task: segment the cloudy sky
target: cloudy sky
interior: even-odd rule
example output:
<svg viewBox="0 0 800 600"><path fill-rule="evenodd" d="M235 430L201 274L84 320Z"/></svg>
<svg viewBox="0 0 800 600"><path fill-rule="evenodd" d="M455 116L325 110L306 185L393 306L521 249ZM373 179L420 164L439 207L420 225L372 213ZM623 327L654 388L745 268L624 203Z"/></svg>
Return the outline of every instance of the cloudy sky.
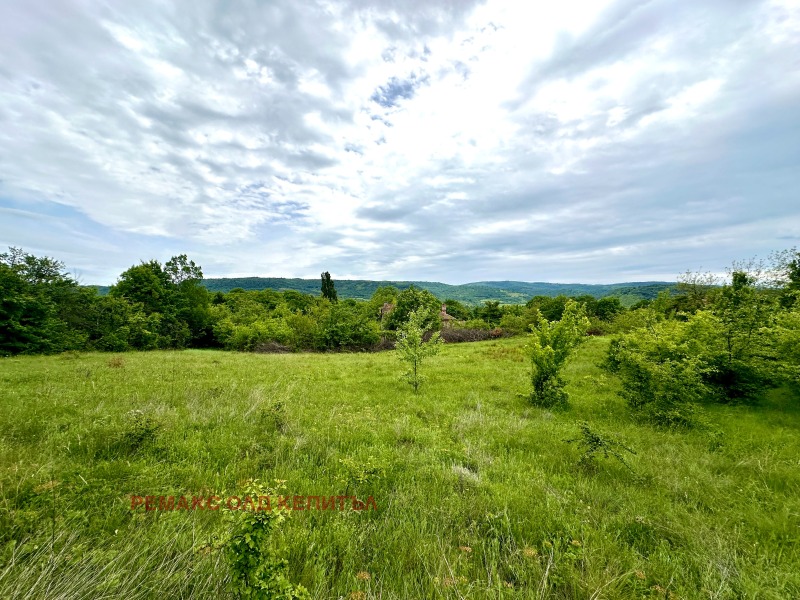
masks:
<svg viewBox="0 0 800 600"><path fill-rule="evenodd" d="M730 262L798 245L800 229L800 0L561 0L557 2L445 0L179 0L172 2L105 0L0 0L0 243L61 259L83 283L111 284L122 270L140 261L186 253L210 276L316 277L326 269L336 278L413 279L461 283L483 280L612 282L673 279L687 269L723 270Z"/></svg>

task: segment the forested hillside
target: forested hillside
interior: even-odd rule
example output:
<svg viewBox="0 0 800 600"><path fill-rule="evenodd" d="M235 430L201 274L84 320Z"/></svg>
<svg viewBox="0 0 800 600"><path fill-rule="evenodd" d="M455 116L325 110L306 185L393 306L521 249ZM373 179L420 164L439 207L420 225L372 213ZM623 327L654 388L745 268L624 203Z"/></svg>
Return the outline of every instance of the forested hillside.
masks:
<svg viewBox="0 0 800 600"><path fill-rule="evenodd" d="M450 298L473 306L488 300L497 301L503 304L525 304L532 296L545 296L554 297L559 295L574 296L590 295L596 298L611 296L619 297L624 306L629 306L637 301L653 299L663 290L674 287L675 283L661 282L636 282L600 285L586 284L568 284L541 282L491 281L452 285L436 282L408 281L337 280L336 286L339 297L360 300L368 300L380 286L391 286L401 290L414 286L429 291L439 298ZM318 279L248 277L244 278L211 278L204 280L205 287L211 291L229 292L233 289L254 290L297 291L302 293L319 294L320 288Z"/></svg>

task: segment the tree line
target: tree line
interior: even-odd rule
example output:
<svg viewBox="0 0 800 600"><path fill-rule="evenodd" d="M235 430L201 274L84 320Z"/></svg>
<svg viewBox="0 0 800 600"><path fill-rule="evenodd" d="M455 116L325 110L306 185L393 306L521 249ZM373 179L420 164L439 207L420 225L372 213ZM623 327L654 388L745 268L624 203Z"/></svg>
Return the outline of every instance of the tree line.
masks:
<svg viewBox="0 0 800 600"><path fill-rule="evenodd" d="M401 291L391 286L379 287L368 301L338 300L331 274L323 273L319 296L293 291L247 291L239 289L213 293L204 288L202 268L183 254L162 263L156 260L144 261L125 270L105 295L100 295L94 287L81 285L68 273L64 264L50 257L38 257L12 247L0 256L0 351L3 355L51 353L91 350L119 352L137 350L195 348L219 348L248 351L273 348L322 351L348 349L369 349L390 337L414 309L425 308L428 314L424 325L431 330L440 328L439 312L443 302L428 291L413 286ZM444 299L448 311L465 329L482 330L505 327L509 333L521 332L538 317L529 307L502 306L496 301L473 308L455 300ZM560 301L542 297L537 300L546 314L557 314ZM387 315L380 310L386 303L394 307Z"/></svg>
<svg viewBox="0 0 800 600"><path fill-rule="evenodd" d="M526 334L543 321L559 321L572 301L582 307L590 334L624 333L656 319L672 322L696 322L709 307L732 293L715 281L685 280L676 295L666 291L654 301L643 300L626 310L615 296L597 299L592 296L534 296L524 305L504 305L492 300L473 307L449 298L441 299L415 285L401 291L392 286L379 287L369 300L338 299L334 282L327 271L321 275L320 295L276 290L211 292L204 287L202 268L183 254L162 263L156 260L144 261L124 271L106 295L100 295L95 288L82 286L68 273L63 263L49 257L37 257L15 247L0 255L0 353L4 355L48 353L91 350L116 352L157 349L214 348L248 351L268 350L315 351L372 349L394 340L398 329L414 310L425 314L422 325L428 330L439 330L442 303L456 322L454 331L484 332L498 336ZM752 274L738 284L731 305L740 306L742 289L764 300L756 314L777 314L773 310L786 305L784 287L774 282L767 285ZM791 288L796 255L787 250L782 263ZM731 337L731 357L740 356L737 336ZM737 323L741 315L718 317L725 323Z"/></svg>

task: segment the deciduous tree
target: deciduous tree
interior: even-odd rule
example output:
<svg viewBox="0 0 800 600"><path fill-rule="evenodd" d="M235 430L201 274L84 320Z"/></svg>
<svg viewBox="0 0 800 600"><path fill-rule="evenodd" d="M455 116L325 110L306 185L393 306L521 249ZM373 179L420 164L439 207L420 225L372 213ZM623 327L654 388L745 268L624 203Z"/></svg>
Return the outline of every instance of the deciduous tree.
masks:
<svg viewBox="0 0 800 600"><path fill-rule="evenodd" d="M424 309L410 311L407 321L398 329L396 350L400 359L408 364L408 370L403 375L403 379L411 385L416 393L423 379L420 370L422 362L428 357L439 353L441 341L439 332L434 332L426 343L424 337L426 330L424 324L430 320Z"/></svg>

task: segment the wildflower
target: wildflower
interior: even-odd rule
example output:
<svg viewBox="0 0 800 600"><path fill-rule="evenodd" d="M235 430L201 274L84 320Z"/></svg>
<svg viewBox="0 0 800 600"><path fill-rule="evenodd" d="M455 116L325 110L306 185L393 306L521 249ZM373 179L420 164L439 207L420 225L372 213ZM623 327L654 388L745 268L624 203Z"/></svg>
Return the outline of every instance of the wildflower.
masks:
<svg viewBox="0 0 800 600"><path fill-rule="evenodd" d="M366 600L367 597L365 592L361 591L353 591L349 596L350 600Z"/></svg>
<svg viewBox="0 0 800 600"><path fill-rule="evenodd" d="M534 558L538 556L538 553L536 549L528 547L527 547L523 549L523 555L528 558Z"/></svg>
<svg viewBox="0 0 800 600"><path fill-rule="evenodd" d="M371 579L371 575L367 572L365 571L361 571L356 575L357 579L364 581L368 581Z"/></svg>
<svg viewBox="0 0 800 600"><path fill-rule="evenodd" d="M577 547L581 547L582 545L580 541L578 540L573 540L569 543L573 546Z"/></svg>
<svg viewBox="0 0 800 600"><path fill-rule="evenodd" d="M637 570L635 573L635 575L638 579L643 580L647 579L646 578L646 574L645 576L644 572Z"/></svg>
<svg viewBox="0 0 800 600"><path fill-rule="evenodd" d="M459 549L463 552L467 553L471 553L472 552L472 548L468 546L459 546Z"/></svg>

